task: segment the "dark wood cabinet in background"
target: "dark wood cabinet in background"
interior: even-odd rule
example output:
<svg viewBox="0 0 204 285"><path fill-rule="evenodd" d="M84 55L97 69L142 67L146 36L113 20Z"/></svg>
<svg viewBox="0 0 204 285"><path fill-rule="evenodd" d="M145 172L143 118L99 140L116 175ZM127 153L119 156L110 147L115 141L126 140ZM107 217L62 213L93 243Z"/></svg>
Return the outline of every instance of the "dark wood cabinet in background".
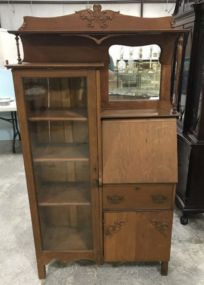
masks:
<svg viewBox="0 0 204 285"><path fill-rule="evenodd" d="M191 30L187 42L186 51L183 59L184 61L184 67L180 78L180 82L178 106L178 110L181 114L178 124L178 158L179 162L178 173L178 182L176 194L176 200L178 207L182 210L181 223L187 225L189 216L191 214L204 212L204 128L204 103L203 99L204 87L204 2L196 4L190 5L184 1L177 1L177 3L174 15L174 26L177 28L187 28Z"/></svg>

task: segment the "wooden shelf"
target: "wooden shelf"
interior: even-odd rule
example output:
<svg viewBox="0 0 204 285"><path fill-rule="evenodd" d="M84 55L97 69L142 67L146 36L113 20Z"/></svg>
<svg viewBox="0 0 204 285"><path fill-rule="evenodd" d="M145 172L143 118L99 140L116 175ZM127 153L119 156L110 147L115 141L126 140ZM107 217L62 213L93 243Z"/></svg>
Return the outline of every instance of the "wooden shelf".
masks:
<svg viewBox="0 0 204 285"><path fill-rule="evenodd" d="M33 122L38 121L87 121L87 114L85 109L74 109L70 110L55 110L37 111L30 114L28 120Z"/></svg>
<svg viewBox="0 0 204 285"><path fill-rule="evenodd" d="M89 157L88 144L81 144L77 143L79 144L53 144L37 146L38 147L33 148L33 154L34 160L35 162L54 161L88 161Z"/></svg>
<svg viewBox="0 0 204 285"><path fill-rule="evenodd" d="M172 113L172 110L167 108L167 109L158 108L156 109L139 109L133 110L129 109L125 110L103 110L101 113L101 118L104 119L127 118L165 118L178 117L179 114L176 112L177 113Z"/></svg>
<svg viewBox="0 0 204 285"><path fill-rule="evenodd" d="M43 249L46 250L63 250L61 251L68 250L85 250L92 249L92 240L91 231L86 229L78 229L70 228L63 226L65 227L46 227L44 230Z"/></svg>
<svg viewBox="0 0 204 285"><path fill-rule="evenodd" d="M61 206L70 205L77 205L90 206L90 183L86 182L69 182L65 183L47 183L40 187L39 192L39 205L42 206L58 206L63 205Z"/></svg>

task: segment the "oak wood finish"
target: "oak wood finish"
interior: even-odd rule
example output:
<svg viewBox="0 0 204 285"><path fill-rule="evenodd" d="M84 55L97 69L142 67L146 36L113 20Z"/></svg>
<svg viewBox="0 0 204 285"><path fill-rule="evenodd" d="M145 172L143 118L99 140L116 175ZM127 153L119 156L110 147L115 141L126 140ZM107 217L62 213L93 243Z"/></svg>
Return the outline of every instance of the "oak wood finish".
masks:
<svg viewBox="0 0 204 285"><path fill-rule="evenodd" d="M57 17L54 19L48 18L24 17L24 23L18 31L22 33L31 32L47 32L45 33L65 32L69 31L74 33L78 32L80 33L87 32L87 28L92 32L104 32L104 29L108 28L111 31L118 31L122 30L127 32L130 31L149 31L149 29L159 31L171 30L171 17L155 18L157 19L135 17L131 16L124 15L120 15L120 13L109 10L102 10L102 6L98 4L93 6L93 10L90 9L78 11L73 14L65 16ZM123 28L121 30L121 21L124 22Z"/></svg>
<svg viewBox="0 0 204 285"><path fill-rule="evenodd" d="M104 185L103 190L103 206L105 210L119 210L136 209L134 210L141 209L172 209L174 202L172 198L173 190L173 185L169 184L136 184L132 185L126 184L121 185Z"/></svg>
<svg viewBox="0 0 204 285"><path fill-rule="evenodd" d="M162 104L168 104L169 110L171 109L170 90L172 62L174 51L174 47L180 34L186 33L184 29L172 29L171 23L172 17L154 18L142 18L123 15L117 12L102 9L101 5L94 5L93 10L90 9L76 12L77 13L60 17L48 18L25 17L23 25L18 31L12 31L20 36L24 47L24 53L23 66L30 68L28 62L34 68L53 68L54 62L58 67L65 68L76 68L80 66L84 68L89 68L94 66L103 69L103 76L101 76L101 99L103 108L117 108L121 109L128 108L156 108ZM162 63L161 78L160 101L155 101L145 100L134 102L110 102L108 96L108 87L107 85L109 56L108 51L109 47L114 44L118 44L134 46L138 46L152 44L158 44L161 48L160 62ZM34 47L36 42L40 43L37 49Z"/></svg>
<svg viewBox="0 0 204 285"><path fill-rule="evenodd" d="M38 197L38 202L40 206L52 206L57 205L55 206L64 205L85 205L89 206L91 205L90 196L90 184L87 182L77 182L79 183L73 182L63 182L61 183L44 183L39 190Z"/></svg>
<svg viewBox="0 0 204 285"><path fill-rule="evenodd" d="M32 148L27 149L31 155L33 152L33 165L31 156L30 159L32 170L27 169L28 173L27 178L33 190L29 187L28 189L35 198L35 202L31 201L31 214L35 216L38 212L37 208L38 202L40 207L40 214L37 218L38 223L33 221L33 227L36 236L38 231L34 228L37 226L39 231L39 236L35 237L36 244L41 247L36 249L39 277L44 279L45 275L45 265L50 259L48 250L55 252L55 259L62 255L64 259L69 259L69 254L74 255L76 259L81 258L86 258L87 254L92 259L97 260L99 252L99 236L97 228L96 220L98 220L98 194L96 184L98 170L97 161L97 130L95 122L96 114L96 98L94 102L96 83L94 71L78 71L74 70L70 72L61 70L35 71L31 70L27 71L23 70L14 72L15 85L21 97L19 111L23 107L27 118L23 116L23 120L32 124L30 130L27 124L25 130L23 127L24 140L30 142L28 131L36 132L32 141ZM35 116L25 107L26 95L23 90L22 78L40 77L51 78L61 77L71 76L72 78L80 76L87 78L88 115L81 119L77 113L77 120L71 111L62 111L59 116L59 110L50 112ZM87 209L82 216L90 221L90 226L94 231L94 236L92 231L77 228L78 224L85 224L79 215L79 206L81 212L83 206ZM85 164L81 169L80 165L90 162L90 184L81 190L76 188L88 185L83 183L88 178L84 168ZM88 122L89 128L88 137L89 151L87 142L82 143L86 134L84 127L79 129L83 132L78 134L76 125L81 126ZM51 121L49 131L53 133L47 151L45 148L47 141L47 129L46 124ZM59 100L56 93L51 93L51 104L59 104ZM68 181L76 186L67 187L60 185L60 179L64 183ZM53 180L59 189L50 187L46 188ZM30 178L31 173L38 176L32 181ZM69 210L65 217L62 211L62 208ZM42 256L47 256L45 264L42 260ZM62 163L68 166L63 169L60 165ZM69 228L66 222L67 216L69 219ZM69 117L63 124L65 115ZM67 251L63 255L60 251ZM57 130L58 137L54 136ZM39 145L43 152L39 151ZM79 180L81 184L75 184ZM86 211L91 213L87 216ZM68 178L66 171L70 174ZM63 105L56 105L61 108ZM55 196L54 191L58 191ZM21 95L25 94L25 98ZM64 221L65 224L60 225ZM61 147L66 145L66 148ZM89 193L86 193L86 188Z"/></svg>
<svg viewBox="0 0 204 285"><path fill-rule="evenodd" d="M104 119L114 119L119 118L123 119L134 118L153 118L158 117L156 118L161 118L178 117L179 114L173 113L170 109L166 108L158 108L160 107L153 109L139 109L115 110L103 110L101 113L101 118Z"/></svg>
<svg viewBox="0 0 204 285"><path fill-rule="evenodd" d="M69 68L74 69L85 68L83 69L95 68L99 68L104 67L104 64L101 62L91 62L69 63L62 63L64 62L56 63L51 63L47 62L39 63L32 62L34 63L22 62L20 65L16 64L11 64L6 65L7 68L11 68L16 69L14 68L21 69L41 69L39 70L48 69L69 69Z"/></svg>
<svg viewBox="0 0 204 285"><path fill-rule="evenodd" d="M153 212L149 211L145 212L127 212L109 212L104 214L104 254L105 261L156 261L154 260L168 261L170 254L171 233L172 217L172 211L161 211ZM126 246L117 246L124 244Z"/></svg>
<svg viewBox="0 0 204 285"><path fill-rule="evenodd" d="M167 274L170 249L173 201L177 179L176 136L176 118L179 114L172 110L172 103L170 98L172 61L175 45L179 37L186 32L182 29L173 29L171 25L172 17L146 19L122 15L116 12L103 10L100 5L94 5L92 10L83 10L67 16L52 18L25 17L23 26L17 31L12 32L23 41L24 59L17 65L7 65L13 72L23 143L23 150L35 244L39 278L45 278L45 265L54 259L65 261L84 259L93 260L100 264L104 261L161 261L161 274ZM109 102L108 81L109 47L115 44L138 46L156 44L161 47L161 83L159 100L144 100L117 102Z"/></svg>
<svg viewBox="0 0 204 285"><path fill-rule="evenodd" d="M87 121L87 118L86 113L83 109L81 110L77 110L71 109L73 110L63 110L65 111L54 110L38 111L30 113L29 116L28 120L31 121L56 121Z"/></svg>
<svg viewBox="0 0 204 285"><path fill-rule="evenodd" d="M85 161L89 160L88 153L88 145L82 144L63 144L57 145L55 144L54 146L50 145L46 146L47 145L42 145L41 147L37 147L37 148L33 150L34 156L34 160L35 162L48 161Z"/></svg>
<svg viewBox="0 0 204 285"><path fill-rule="evenodd" d="M86 206L73 205L69 206L40 207L41 222L41 226L43 234L43 249L56 251L57 250L61 251L66 250L74 250L78 251L83 250L92 250L93 246L93 236L91 230L91 208Z"/></svg>
<svg viewBox="0 0 204 285"><path fill-rule="evenodd" d="M22 85L18 83L20 82L20 77L18 73L13 72L14 85L17 103L17 107L19 115L19 122L21 131L22 145L23 154L25 170L26 174L26 178L30 208L33 228L34 242L35 244L36 256L38 271L38 275L40 279L44 279L46 274L45 269L45 264L41 261L42 243L42 239L40 227L38 207L37 204L37 199L35 185L34 175L32 161L31 150L30 139L29 141L27 119L26 108L23 96L22 97L23 92Z"/></svg>
<svg viewBox="0 0 204 285"><path fill-rule="evenodd" d="M103 181L105 184L110 183L165 183L175 183L177 180L177 159L176 155L177 151L176 136L176 121L167 119L158 119L136 120L104 120L102 125L103 129Z"/></svg>

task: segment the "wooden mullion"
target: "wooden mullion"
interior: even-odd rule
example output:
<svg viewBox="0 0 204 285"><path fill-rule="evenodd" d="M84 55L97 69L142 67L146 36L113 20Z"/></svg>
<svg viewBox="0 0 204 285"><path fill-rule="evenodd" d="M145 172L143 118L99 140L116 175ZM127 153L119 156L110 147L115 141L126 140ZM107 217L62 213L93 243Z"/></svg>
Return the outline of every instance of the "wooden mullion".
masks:
<svg viewBox="0 0 204 285"><path fill-rule="evenodd" d="M87 88L88 96L87 100L88 104L89 130L89 141L90 149L89 147L90 157L90 176L92 187L91 191L92 213L92 219L94 250L96 259L98 260L100 259L99 254L100 249L99 234L99 209L98 186L98 152L97 129L97 114L96 105L97 99L96 97L97 89L96 72L92 71L88 71L88 84Z"/></svg>

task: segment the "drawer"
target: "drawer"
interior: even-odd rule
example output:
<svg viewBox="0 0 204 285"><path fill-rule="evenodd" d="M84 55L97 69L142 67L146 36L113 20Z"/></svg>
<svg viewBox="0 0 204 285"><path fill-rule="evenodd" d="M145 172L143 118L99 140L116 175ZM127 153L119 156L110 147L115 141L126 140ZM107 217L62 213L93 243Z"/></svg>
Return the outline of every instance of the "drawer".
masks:
<svg viewBox="0 0 204 285"><path fill-rule="evenodd" d="M172 209L174 204L174 184L153 184L155 185L149 184L126 184L122 185L107 185L103 187L103 208L108 210L117 209Z"/></svg>

